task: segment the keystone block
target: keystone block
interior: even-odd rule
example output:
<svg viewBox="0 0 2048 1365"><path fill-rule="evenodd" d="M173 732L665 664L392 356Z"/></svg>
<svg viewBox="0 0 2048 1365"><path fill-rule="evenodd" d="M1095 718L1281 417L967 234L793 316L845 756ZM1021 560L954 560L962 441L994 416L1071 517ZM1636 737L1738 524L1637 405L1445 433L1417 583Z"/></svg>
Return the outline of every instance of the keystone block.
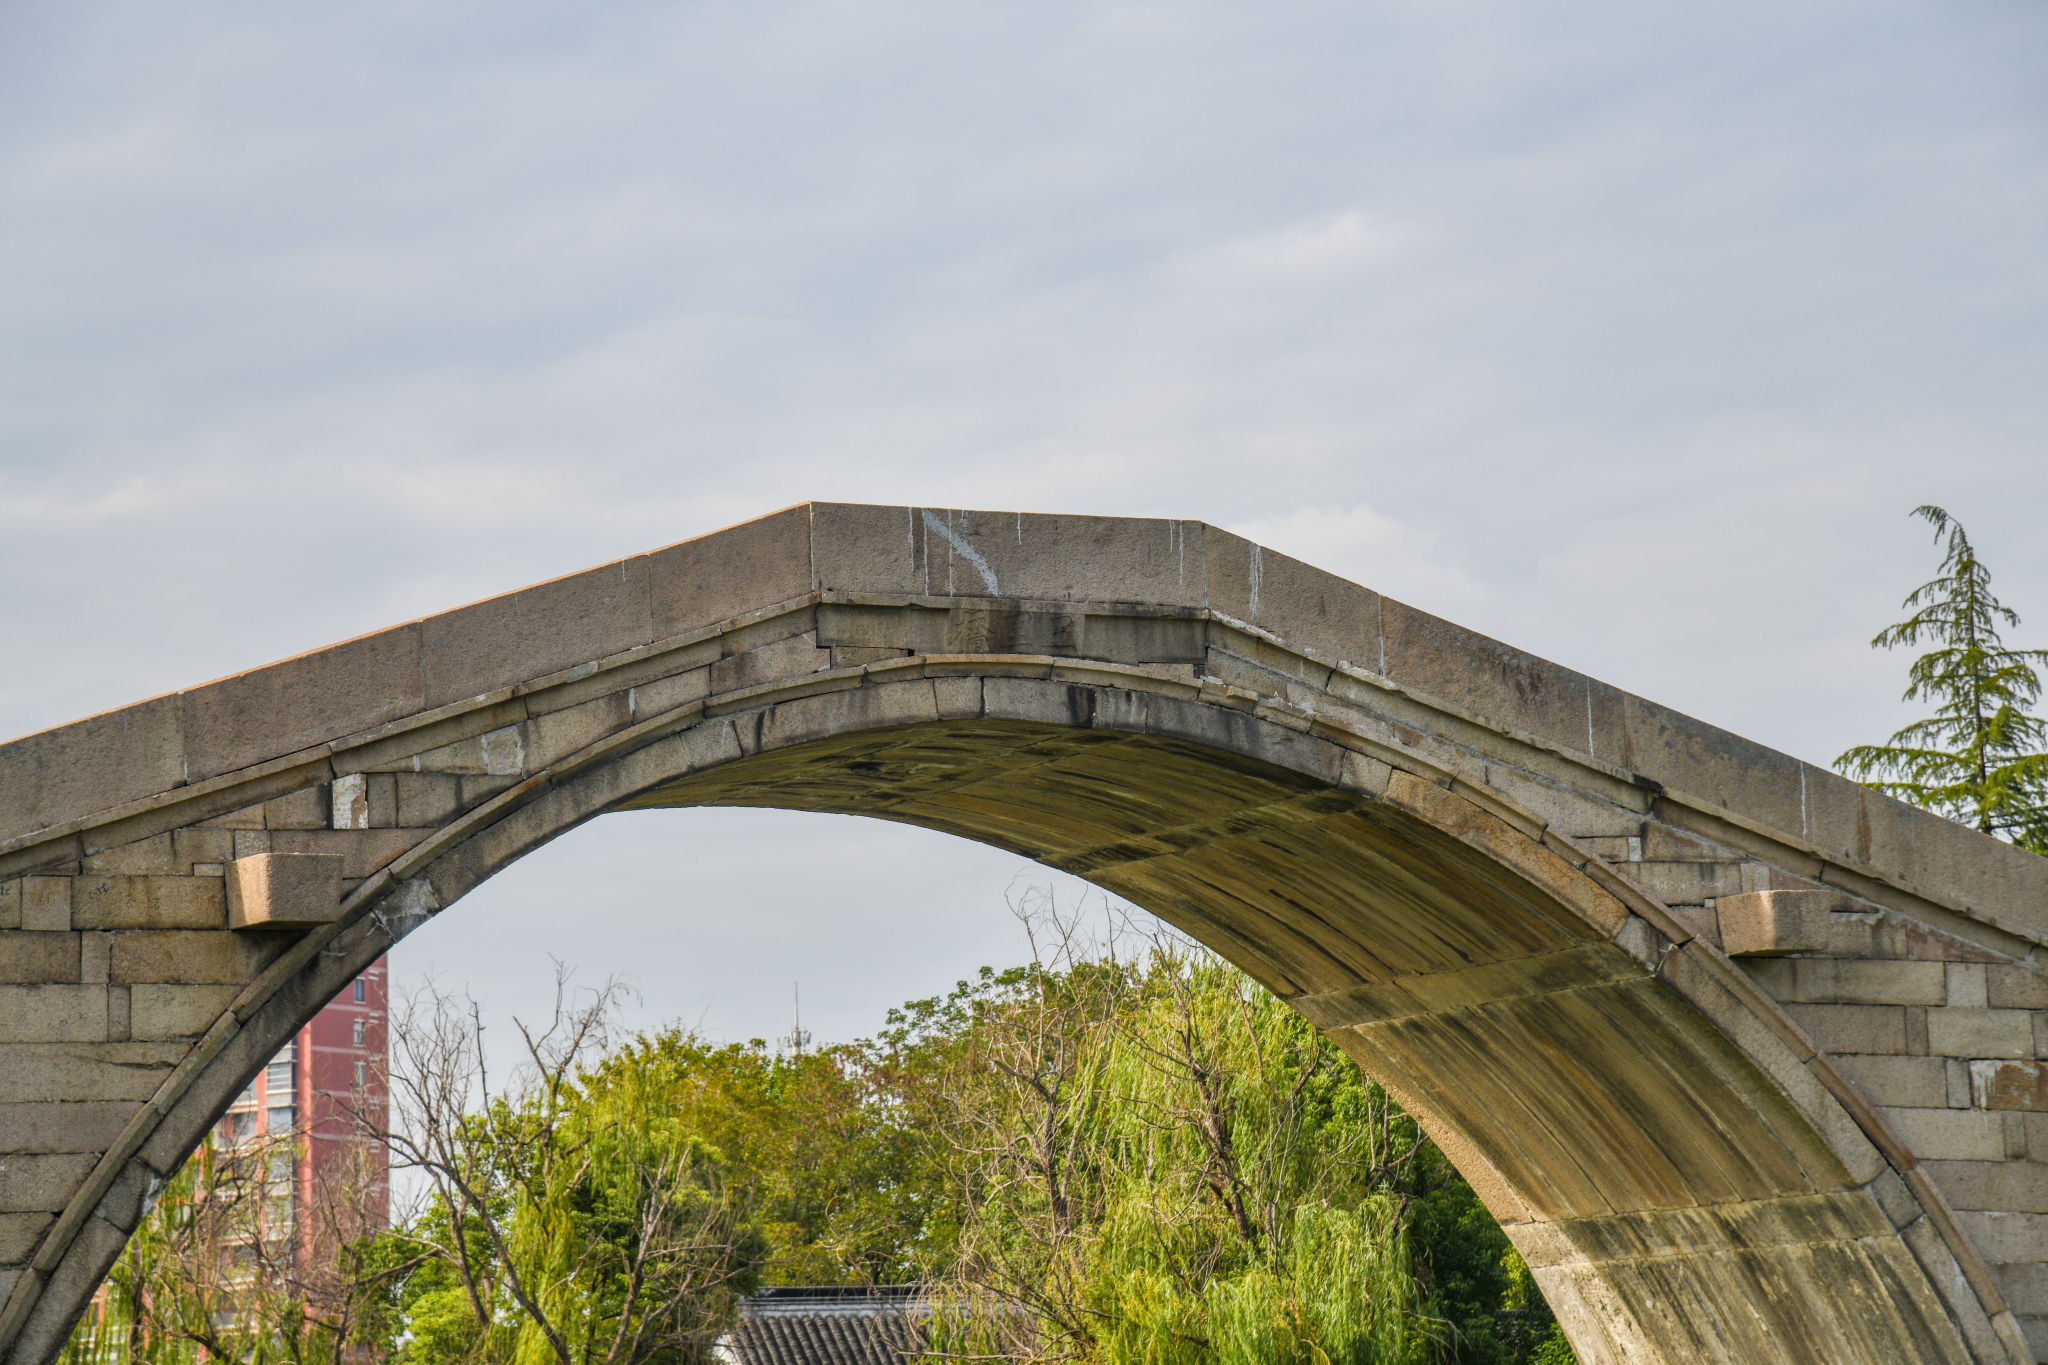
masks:
<svg viewBox="0 0 2048 1365"><path fill-rule="evenodd" d="M235 860L226 866L226 887L230 928L239 929L308 928L331 922L339 916L343 859L340 855L267 853Z"/></svg>
<svg viewBox="0 0 2048 1365"><path fill-rule="evenodd" d="M1838 892L1789 890L1752 892L1718 897L1716 907L1725 953L1731 956L1762 956L1825 951L1829 946L1832 911L1840 899Z"/></svg>

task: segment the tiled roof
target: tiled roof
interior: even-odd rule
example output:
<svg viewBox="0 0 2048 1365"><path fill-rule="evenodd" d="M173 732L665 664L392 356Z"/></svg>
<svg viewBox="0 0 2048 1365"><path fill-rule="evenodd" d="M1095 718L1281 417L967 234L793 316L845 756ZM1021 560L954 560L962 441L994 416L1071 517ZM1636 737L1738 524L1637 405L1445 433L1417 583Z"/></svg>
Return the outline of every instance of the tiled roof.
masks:
<svg viewBox="0 0 2048 1365"><path fill-rule="evenodd" d="M902 1365L925 1349L924 1323L928 1311L923 1290L919 1286L854 1287L777 1286L742 1301L738 1326L722 1343L734 1365Z"/></svg>

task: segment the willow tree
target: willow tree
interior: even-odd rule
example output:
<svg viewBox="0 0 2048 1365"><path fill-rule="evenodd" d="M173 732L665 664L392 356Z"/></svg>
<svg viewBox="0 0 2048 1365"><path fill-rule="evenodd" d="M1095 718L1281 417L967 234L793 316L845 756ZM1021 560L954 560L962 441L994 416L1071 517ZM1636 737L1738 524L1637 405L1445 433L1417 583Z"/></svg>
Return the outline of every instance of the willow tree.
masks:
<svg viewBox="0 0 2048 1365"><path fill-rule="evenodd" d="M1123 1365L1414 1365L1443 1356L1454 1328L1433 1313L1413 1265L1403 1215L1406 1170L1425 1150L1411 1122L1304 1020L1230 966L1162 939L1136 963L1061 949L1049 959L966 988L944 1043L949 1065L932 1131L949 1146L963 1217L955 1259L945 1270L932 1343L936 1358Z"/></svg>
<svg viewBox="0 0 2048 1365"><path fill-rule="evenodd" d="M2048 726L2031 712L2042 691L2037 669L2048 657L2048 651L2007 648L1999 628L2018 626L2020 618L1991 592L1991 575L1960 525L1942 508L1924 504L1913 513L1933 526L1936 543L1946 542L1939 575L1907 596L1901 607L1913 614L1877 634L1872 648L1931 647L1912 662L1904 700L1932 704L1935 714L1899 729L1885 744L1854 746L1836 759L1837 768L1866 786L2044 854L2048 851Z"/></svg>

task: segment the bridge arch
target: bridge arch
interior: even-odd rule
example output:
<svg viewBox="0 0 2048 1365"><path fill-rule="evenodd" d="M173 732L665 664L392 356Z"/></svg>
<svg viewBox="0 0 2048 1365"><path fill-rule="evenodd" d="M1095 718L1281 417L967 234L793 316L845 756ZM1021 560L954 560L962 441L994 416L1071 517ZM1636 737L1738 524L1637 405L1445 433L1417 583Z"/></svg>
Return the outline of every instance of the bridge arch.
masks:
<svg viewBox="0 0 2048 1365"><path fill-rule="evenodd" d="M0 1331L16 1365L50 1359L146 1200L280 1043L373 958L528 851L609 810L752 804L895 819L994 844L1092 880L1201 938L1295 1004L1413 1109L1503 1220L1586 1360L1985 1361L2035 1359L2005 1289L2023 1278L2031 1226L1967 1220L1885 1106L1814 1038L1848 1016L1795 1009L1923 1010L1930 981L2027 983L2039 874L2023 856L1794 764L1800 828L1784 829L1786 760L1197 524L804 505L758 522L0 747L0 877L14 878L16 962L56 964L17 986L20 1015L0 1045L43 1089L0 1112L0 1135L56 1194L19 1253ZM277 859L338 860L339 890L321 906L236 873ZM1799 987L1803 975L1887 979L1908 1005L1858 1005ZM1844 956L1856 936L1920 945L1919 956ZM1735 912L1755 950L1746 967L1722 950ZM1669 893L1689 877L1722 892L1693 907Z"/></svg>

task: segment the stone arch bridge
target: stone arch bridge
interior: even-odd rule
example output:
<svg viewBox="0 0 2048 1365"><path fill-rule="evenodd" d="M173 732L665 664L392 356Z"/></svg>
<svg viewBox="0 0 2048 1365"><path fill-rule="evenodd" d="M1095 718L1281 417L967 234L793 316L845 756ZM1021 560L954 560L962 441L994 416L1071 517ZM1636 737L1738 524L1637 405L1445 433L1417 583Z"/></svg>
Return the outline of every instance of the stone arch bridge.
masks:
<svg viewBox="0 0 2048 1365"><path fill-rule="evenodd" d="M2048 862L1198 523L811 504L11 742L0 750L0 1351L10 1365L49 1362L156 1190L283 1040L379 953L524 853L597 815L622 808L738 804L880 816L984 841L1081 875L1181 926L1293 1002L1414 1111L1500 1216L1587 1361L2021 1362L2048 1358L2048 980Z"/></svg>

